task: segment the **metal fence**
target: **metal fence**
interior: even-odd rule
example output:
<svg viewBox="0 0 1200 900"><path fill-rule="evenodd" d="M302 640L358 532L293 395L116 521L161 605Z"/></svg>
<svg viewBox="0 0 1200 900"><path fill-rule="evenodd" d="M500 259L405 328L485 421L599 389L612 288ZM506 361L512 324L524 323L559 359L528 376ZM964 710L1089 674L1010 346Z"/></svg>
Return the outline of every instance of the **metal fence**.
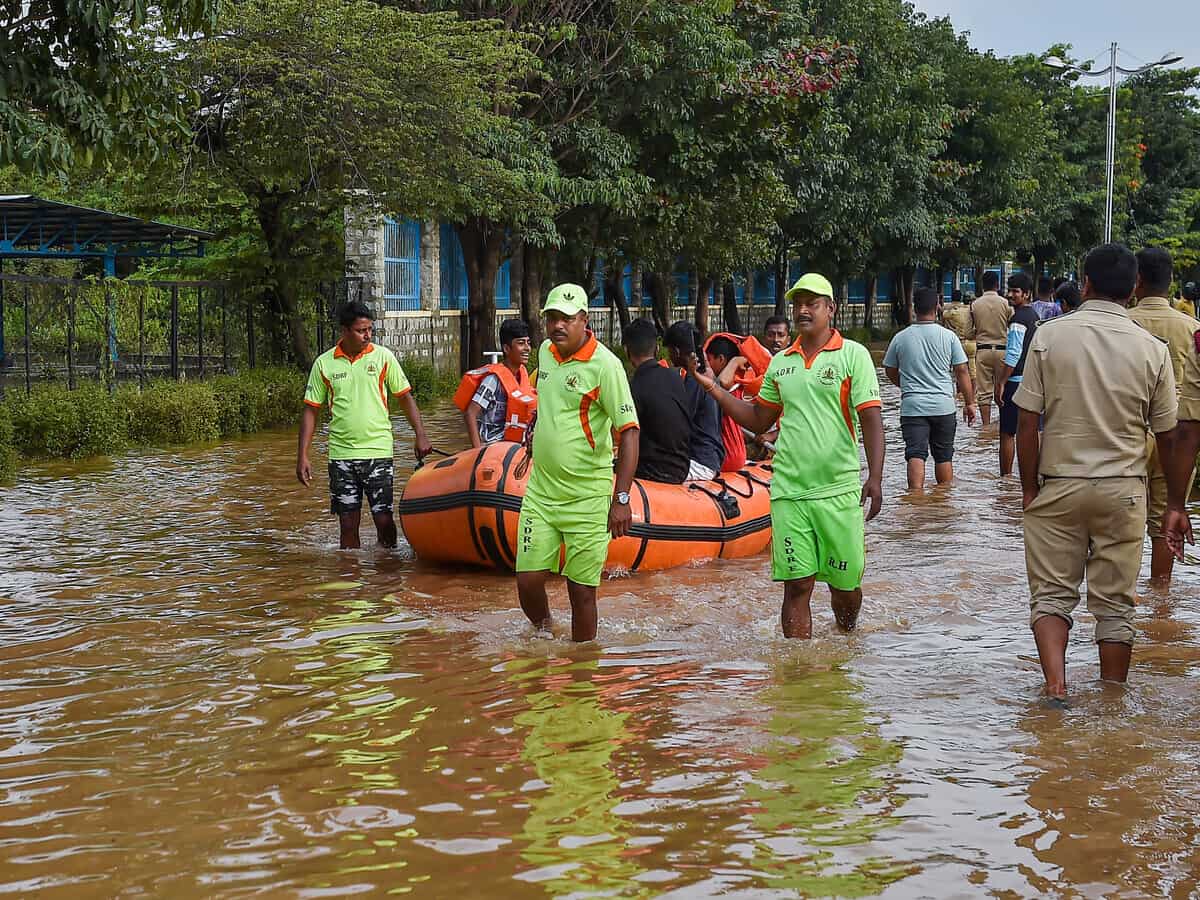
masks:
<svg viewBox="0 0 1200 900"><path fill-rule="evenodd" d="M281 329L280 316L272 314L261 288L245 289L221 281L147 281L106 279L98 281L0 273L0 394L18 387L30 392L34 383L60 383L73 390L87 381L113 386L118 380L144 382L152 378L195 378L253 368L261 362L284 363L278 348L288 343L271 329ZM334 333L331 318L336 305L355 293L355 279L313 285L302 297L302 314L312 350L319 353Z"/></svg>

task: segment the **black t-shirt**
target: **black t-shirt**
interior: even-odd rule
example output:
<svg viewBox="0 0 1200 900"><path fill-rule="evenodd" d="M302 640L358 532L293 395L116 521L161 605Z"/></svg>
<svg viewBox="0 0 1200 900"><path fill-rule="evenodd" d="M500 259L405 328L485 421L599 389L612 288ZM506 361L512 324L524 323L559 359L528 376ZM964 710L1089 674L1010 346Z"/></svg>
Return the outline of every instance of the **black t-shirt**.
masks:
<svg viewBox="0 0 1200 900"><path fill-rule="evenodd" d="M633 374L631 389L639 420L639 458L636 477L666 483L681 483L685 481L689 470L692 404L678 370L661 366L655 359L641 364Z"/></svg>
<svg viewBox="0 0 1200 900"><path fill-rule="evenodd" d="M719 472L724 461L726 451L721 432L721 411L715 399L709 394L689 375L684 380L692 413L691 420L690 455L692 460L713 470Z"/></svg>

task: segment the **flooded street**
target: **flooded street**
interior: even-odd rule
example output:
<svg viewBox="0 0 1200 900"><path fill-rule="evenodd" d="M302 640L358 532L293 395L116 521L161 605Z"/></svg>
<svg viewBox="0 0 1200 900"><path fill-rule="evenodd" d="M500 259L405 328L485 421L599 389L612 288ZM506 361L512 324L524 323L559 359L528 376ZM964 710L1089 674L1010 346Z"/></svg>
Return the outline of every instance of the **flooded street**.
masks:
<svg viewBox="0 0 1200 900"><path fill-rule="evenodd" d="M339 552L324 477L323 440L311 491L294 482L295 436L276 432L212 447L136 453L109 461L36 465L0 494L0 893L57 897L607 896L1192 897L1200 888L1200 566L1180 566L1170 595L1143 594L1130 686L1100 686L1090 616L1081 608L1068 657L1073 706L1064 712L1042 706L1024 575L1018 482L995 477L996 430L959 429L956 485L906 496L897 391L885 384L888 454L884 512L869 526L863 629L849 638L835 633L825 590L818 588L813 642L787 642L779 634L780 589L770 583L767 556L605 581L597 645L535 638L518 608L511 576L425 567L399 548ZM457 411L446 405L430 415L435 446L461 448ZM399 424L397 495L412 448ZM567 626L565 588L552 591L561 634Z"/></svg>

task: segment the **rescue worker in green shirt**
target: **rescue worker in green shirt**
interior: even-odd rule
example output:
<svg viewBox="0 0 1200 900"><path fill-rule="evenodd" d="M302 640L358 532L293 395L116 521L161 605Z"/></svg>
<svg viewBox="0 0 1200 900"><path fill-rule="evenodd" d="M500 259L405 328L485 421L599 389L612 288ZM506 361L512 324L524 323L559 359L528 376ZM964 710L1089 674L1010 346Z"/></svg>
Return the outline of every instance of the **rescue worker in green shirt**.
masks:
<svg viewBox="0 0 1200 900"><path fill-rule="evenodd" d="M861 581L865 568L865 534L862 505L869 502L867 522L881 511L884 443L879 384L871 354L863 345L844 339L832 325L836 307L830 282L822 275L810 272L799 279L785 297L792 302L797 340L771 360L760 393L753 403L735 398L705 373L692 372L703 388L713 394L724 413L757 435L780 423L771 490L772 548L772 578L785 583L781 625L786 638L810 638L812 634L811 596L816 580L829 585L836 622L845 632L855 628L862 601ZM859 442L860 429L869 468L866 484L860 483Z"/></svg>
<svg viewBox="0 0 1200 900"><path fill-rule="evenodd" d="M328 446L331 513L339 516L341 549L358 549L362 502L365 493L381 546L392 548L398 542L393 510L393 435L388 403L389 396L396 397L415 434L414 448L418 462L432 449L408 380L394 354L386 348L372 343L373 317L370 308L360 301L351 301L338 310L342 332L337 345L314 361L306 388L300 428L296 474L302 485L312 485L312 469L308 454L317 425L320 407L328 405L331 415Z"/></svg>
<svg viewBox="0 0 1200 900"><path fill-rule="evenodd" d="M536 628L548 628L552 620L545 589L549 575L560 572L567 578L574 641L593 641L597 630L596 598L610 539L627 535L632 519L629 493L638 464L639 426L632 395L622 362L588 330L587 291L575 284L562 284L551 290L544 305L547 340L540 346L538 361L538 414L532 442L532 464L518 522L517 585L521 608ZM614 479L614 433L618 437ZM565 560L560 570L560 552L565 546Z"/></svg>

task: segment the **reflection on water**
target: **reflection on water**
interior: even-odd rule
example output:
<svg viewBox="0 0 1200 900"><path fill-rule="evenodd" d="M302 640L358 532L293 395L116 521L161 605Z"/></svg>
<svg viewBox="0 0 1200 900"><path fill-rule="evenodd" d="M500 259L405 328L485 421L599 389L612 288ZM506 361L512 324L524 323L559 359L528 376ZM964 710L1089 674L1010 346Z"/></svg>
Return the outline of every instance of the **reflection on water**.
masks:
<svg viewBox="0 0 1200 900"><path fill-rule="evenodd" d="M871 895L906 874L906 868L887 859L863 858L853 851L870 840L878 830L896 824L894 812L904 801L883 775L902 758L900 745L881 738L851 679L839 664L816 668L790 663L778 666L773 674L774 687L765 692L764 703L774 711L766 727L775 739L761 751L767 760L747 789L747 797L761 808L752 816L758 836L753 861L773 886L791 889L805 895L855 897Z"/></svg>
<svg viewBox="0 0 1200 900"><path fill-rule="evenodd" d="M339 553L322 485L308 492L292 481L293 436L271 433L228 444L29 469L20 485L0 491L0 894L72 896L565 896L1194 896L1200 891L1199 648L1195 569L1182 566L1177 587L1142 603L1132 683L1126 690L1100 687L1086 613L1068 654L1077 700L1066 713L1041 707L1022 566L1018 484L995 478L995 430L960 432L957 485L906 495L894 391L884 386L890 457L885 512L870 526L862 631L839 636L819 593L814 642L794 645L778 637L779 597L764 557L617 579L602 586L600 642L587 648L533 636L517 607L511 579L492 572L449 572L415 563L405 548ZM457 447L458 414L449 407L430 416L438 445ZM399 480L408 447L401 422ZM551 601L566 610L561 585Z"/></svg>

